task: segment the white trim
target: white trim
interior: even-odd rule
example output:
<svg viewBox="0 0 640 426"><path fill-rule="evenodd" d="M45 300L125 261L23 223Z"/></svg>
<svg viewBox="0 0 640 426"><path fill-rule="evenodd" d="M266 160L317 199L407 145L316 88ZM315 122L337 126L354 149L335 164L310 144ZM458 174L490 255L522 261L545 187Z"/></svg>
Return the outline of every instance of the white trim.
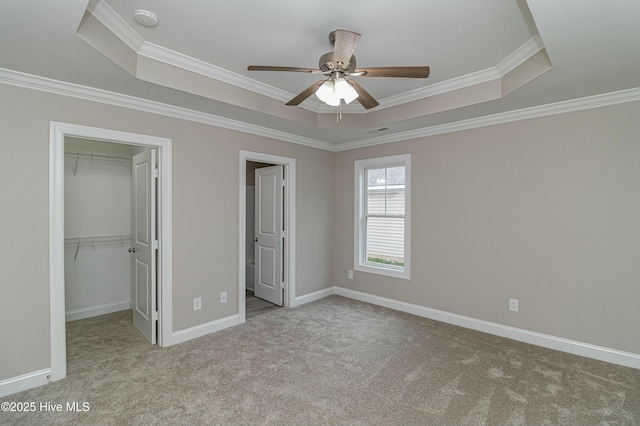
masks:
<svg viewBox="0 0 640 426"><path fill-rule="evenodd" d="M335 145L334 152L338 152L360 148L420 138L500 124L523 120L578 111L595 108L609 106L629 102L640 101L640 87L625 90L586 97L516 110L454 122L431 126L408 131Z"/></svg>
<svg viewBox="0 0 640 426"><path fill-rule="evenodd" d="M539 34L537 34L530 39L504 59L498 64L497 64L495 68L500 77L505 75L532 57L545 48L542 40Z"/></svg>
<svg viewBox="0 0 640 426"><path fill-rule="evenodd" d="M380 105L376 110L387 108L422 99L429 97L447 93L453 91L499 79L501 77L495 67L492 67L459 77L433 84L429 86L410 91L402 94L391 96L380 100Z"/></svg>
<svg viewBox="0 0 640 426"><path fill-rule="evenodd" d="M87 318L131 309L131 300L126 300L117 302L88 307L67 311L65 315L66 322L74 321Z"/></svg>
<svg viewBox="0 0 640 426"><path fill-rule="evenodd" d="M64 272L64 146L65 130L52 122L50 126L49 189L49 227L50 309L50 378L52 382L66 377L66 330Z"/></svg>
<svg viewBox="0 0 640 426"><path fill-rule="evenodd" d="M640 369L640 354L636 354L549 335L477 319L417 305L352 290L339 287L335 287L335 294L345 297L415 315L458 326L556 350L607 362L633 368Z"/></svg>
<svg viewBox="0 0 640 426"><path fill-rule="evenodd" d="M160 273L158 278L159 296L158 346L167 346L174 344L171 333L172 327L172 166L171 139L106 129L51 121L50 126L50 188L49 192L50 260L50 312L51 382L66 377L66 339L64 263L64 138L69 136L109 141L126 144L139 145L157 148L159 152L160 175L158 185L159 190L160 220L158 225L161 237L160 258Z"/></svg>
<svg viewBox="0 0 640 426"><path fill-rule="evenodd" d="M145 112L214 126L238 131L329 151L333 151L335 145L330 143L260 126L202 112L136 97L66 82L54 80L7 69L0 68L0 83L86 100Z"/></svg>
<svg viewBox="0 0 640 426"><path fill-rule="evenodd" d="M292 158L262 153L240 150L239 155L239 210L238 215L239 219L238 230L239 239L238 264L238 311L242 324L246 319L245 293L246 283L246 191L246 161L252 161L280 165L285 167L285 234L287 238L288 246L283 254L285 263L285 288L284 307L295 307L296 266L296 159Z"/></svg>
<svg viewBox="0 0 640 426"><path fill-rule="evenodd" d="M376 111L387 108L450 92L495 80L498 80L545 48L540 36L537 34L530 39L495 66L482 70L436 83L404 93L387 97L379 100L380 105L376 109ZM373 111L363 110L359 105L353 103L342 107L343 113L354 114L365 114ZM331 113L335 111L335 108L323 104L316 108L318 113Z"/></svg>
<svg viewBox="0 0 640 426"><path fill-rule="evenodd" d="M292 307L300 306L335 294L335 287L331 287L324 289L320 290L300 296L295 298L294 302Z"/></svg>
<svg viewBox="0 0 640 426"><path fill-rule="evenodd" d="M279 101L287 101L295 95L286 91L214 65L158 45L147 42L111 8L100 0L93 0L87 10L111 32L131 48L135 53L167 64L270 97ZM521 64L544 48L542 40L538 33L495 66L490 68L434 84L402 94L381 99L378 110L475 85L491 80L498 79ZM334 112L329 106L316 102L304 102L300 107L319 113ZM355 105L345 106L343 113L360 113L365 114L369 112Z"/></svg>
<svg viewBox="0 0 640 426"><path fill-rule="evenodd" d="M101 0L91 0L87 7L87 11L92 15L110 31L122 41L130 48L135 51L139 51L145 42L143 38L120 16L107 4Z"/></svg>
<svg viewBox="0 0 640 426"><path fill-rule="evenodd" d="M229 84L285 102L296 96L286 91L214 65L198 59L150 42L145 41L130 25L109 6L101 0L92 0L87 9L99 22L137 54L154 60L192 72ZM319 103L314 103L312 109L311 104L302 105L302 107L313 111L317 110Z"/></svg>
<svg viewBox="0 0 640 426"><path fill-rule="evenodd" d="M8 379L0 380L0 398L16 393L37 387L50 383L51 369L43 369L37 371L10 378Z"/></svg>
<svg viewBox="0 0 640 426"><path fill-rule="evenodd" d="M167 64L217 80L247 90L275 99L282 102L287 102L296 95L275 87L227 70L225 69L197 59L152 43L146 42L141 47L138 54L159 62ZM316 108L309 108L309 103L300 106L315 112Z"/></svg>
<svg viewBox="0 0 640 426"><path fill-rule="evenodd" d="M224 128L333 152L337 152L460 131L540 117L614 105L629 102L640 101L640 87L537 106L454 122L431 126L418 129L350 142L335 144L292 134L201 112L104 90L50 79L7 69L0 68L0 83L65 96L176 118Z"/></svg>
<svg viewBox="0 0 640 426"><path fill-rule="evenodd" d="M411 256L410 252L411 220L411 154L401 154L392 156L364 159L354 161L354 244L353 270L363 272L409 280L411 275L410 270ZM364 234L365 236L364 222L362 218L364 207L364 173L367 168L380 167L391 167L395 165L405 165L405 204L404 251L404 265L401 269L374 265L370 262L366 262L364 256L366 252Z"/></svg>
<svg viewBox="0 0 640 426"><path fill-rule="evenodd" d="M178 344L222 330L237 325L242 324L245 320L238 314L230 316L213 321L195 326L175 332L171 333L171 340L172 344Z"/></svg>

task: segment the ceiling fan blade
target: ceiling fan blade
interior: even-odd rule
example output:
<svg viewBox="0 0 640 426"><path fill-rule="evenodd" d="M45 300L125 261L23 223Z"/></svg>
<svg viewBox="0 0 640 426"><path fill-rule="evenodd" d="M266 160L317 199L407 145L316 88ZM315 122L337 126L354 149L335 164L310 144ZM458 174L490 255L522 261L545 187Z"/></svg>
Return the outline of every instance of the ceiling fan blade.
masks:
<svg viewBox="0 0 640 426"><path fill-rule="evenodd" d="M336 30L335 33L333 64L339 68L346 69L356 48L358 41L361 35L357 33L345 30Z"/></svg>
<svg viewBox="0 0 640 426"><path fill-rule="evenodd" d="M370 109L375 107L379 105L379 103L363 88L358 83L353 80L347 80L350 85L355 89L359 96L358 95L357 101L366 109Z"/></svg>
<svg viewBox="0 0 640 426"><path fill-rule="evenodd" d="M283 71L298 72L313 73L317 73L321 74L323 72L319 69L305 68L298 67L276 66L267 66L255 65L251 65L246 68L250 71Z"/></svg>
<svg viewBox="0 0 640 426"><path fill-rule="evenodd" d="M357 69L351 74L362 73L360 76L367 77L390 77L413 78L427 78L430 73L430 68L427 66L409 66L407 67L378 67Z"/></svg>
<svg viewBox="0 0 640 426"><path fill-rule="evenodd" d="M318 89L326 80L320 80L309 87L296 96L285 104L288 106L296 106L298 105L310 96L315 93Z"/></svg>

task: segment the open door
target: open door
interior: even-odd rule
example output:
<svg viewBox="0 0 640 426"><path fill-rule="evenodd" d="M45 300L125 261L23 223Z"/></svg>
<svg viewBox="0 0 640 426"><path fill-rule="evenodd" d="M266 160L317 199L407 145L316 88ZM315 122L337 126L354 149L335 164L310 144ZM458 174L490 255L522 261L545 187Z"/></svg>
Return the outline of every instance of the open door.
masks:
<svg viewBox="0 0 640 426"><path fill-rule="evenodd" d="M133 324L152 344L156 344L157 330L156 277L156 251L158 247L158 242L156 236L156 185L155 150L151 149L134 156L132 164L133 198L133 233L132 237L133 245L129 250L133 255Z"/></svg>
<svg viewBox="0 0 640 426"><path fill-rule="evenodd" d="M255 289L255 296L279 306L283 306L283 292L284 276L283 251L283 165L255 169L255 206L256 210L255 221L255 277L254 281Z"/></svg>

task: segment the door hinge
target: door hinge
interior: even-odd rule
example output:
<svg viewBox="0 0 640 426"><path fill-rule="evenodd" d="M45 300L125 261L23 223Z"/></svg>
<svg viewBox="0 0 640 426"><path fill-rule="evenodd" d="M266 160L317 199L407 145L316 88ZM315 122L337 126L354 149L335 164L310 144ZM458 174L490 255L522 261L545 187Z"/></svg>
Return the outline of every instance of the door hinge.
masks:
<svg viewBox="0 0 640 426"><path fill-rule="evenodd" d="M159 311L155 311L153 314L153 315L152 319L157 321L159 317L158 312Z"/></svg>
<svg viewBox="0 0 640 426"><path fill-rule="evenodd" d="M157 168L153 170L153 178L159 178L159 168L158 170Z"/></svg>
<svg viewBox="0 0 640 426"><path fill-rule="evenodd" d="M158 248L159 250L159 242L158 240L154 240L152 244L152 248L157 250Z"/></svg>

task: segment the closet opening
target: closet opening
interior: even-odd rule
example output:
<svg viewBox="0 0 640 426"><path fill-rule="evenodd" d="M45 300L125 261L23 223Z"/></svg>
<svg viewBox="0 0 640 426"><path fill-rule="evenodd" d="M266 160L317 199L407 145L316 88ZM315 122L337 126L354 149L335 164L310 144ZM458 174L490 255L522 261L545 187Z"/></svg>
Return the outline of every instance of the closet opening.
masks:
<svg viewBox="0 0 640 426"><path fill-rule="evenodd" d="M64 256L65 294L65 317L67 323L103 315L121 312L111 317L126 322L126 318L153 345L157 340L157 327L150 322L157 320L157 254L152 245L158 240L157 195L153 172L158 167L155 163L156 148L69 137L65 140L64 161L64 228L65 252ZM147 245L146 256L140 256Z"/></svg>
<svg viewBox="0 0 640 426"><path fill-rule="evenodd" d="M50 382L64 378L67 373L67 319L72 324L111 316L118 317L119 327L125 321L132 321L135 328L129 327L130 337L145 346L157 345L162 347L177 343L172 328L172 207L171 140L155 136L56 122L50 122L49 222L50 266L50 304L51 324L50 333L51 367L46 379ZM81 344L90 345L86 337L80 337ZM94 330L109 328L95 323ZM121 312L133 318L119 318Z"/></svg>

